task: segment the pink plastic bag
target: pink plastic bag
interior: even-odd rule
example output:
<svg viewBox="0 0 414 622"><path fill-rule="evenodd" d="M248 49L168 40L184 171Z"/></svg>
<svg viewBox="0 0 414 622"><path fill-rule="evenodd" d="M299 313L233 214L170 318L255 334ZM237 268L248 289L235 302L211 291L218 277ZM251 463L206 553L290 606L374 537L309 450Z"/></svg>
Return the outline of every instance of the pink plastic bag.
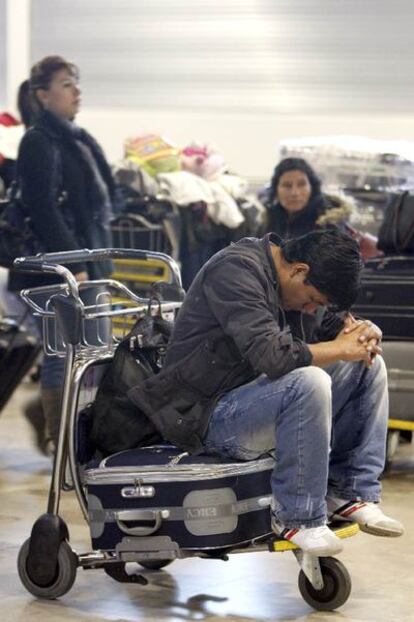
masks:
<svg viewBox="0 0 414 622"><path fill-rule="evenodd" d="M217 152L211 150L207 145L203 145L196 143L192 143L182 150L181 157L182 169L202 177L208 180L214 179L224 172L225 168L226 168L223 156Z"/></svg>

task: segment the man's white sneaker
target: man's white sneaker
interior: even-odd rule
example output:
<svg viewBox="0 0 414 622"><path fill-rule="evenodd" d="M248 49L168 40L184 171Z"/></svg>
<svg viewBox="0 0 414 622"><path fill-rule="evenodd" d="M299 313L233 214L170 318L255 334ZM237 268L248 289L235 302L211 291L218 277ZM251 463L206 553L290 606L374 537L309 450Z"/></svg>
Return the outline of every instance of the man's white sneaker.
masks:
<svg viewBox="0 0 414 622"><path fill-rule="evenodd" d="M294 528L290 529L278 524L272 517L272 529L277 535L295 544L305 552L318 557L322 557L331 556L340 553L343 549L343 542L325 525L313 528Z"/></svg>
<svg viewBox="0 0 414 622"><path fill-rule="evenodd" d="M362 531L373 535L391 537L396 537L401 536L404 532L404 528L402 524L396 520L385 515L376 503L353 500L348 500L332 497L327 497L327 507L330 520L338 520L356 522Z"/></svg>

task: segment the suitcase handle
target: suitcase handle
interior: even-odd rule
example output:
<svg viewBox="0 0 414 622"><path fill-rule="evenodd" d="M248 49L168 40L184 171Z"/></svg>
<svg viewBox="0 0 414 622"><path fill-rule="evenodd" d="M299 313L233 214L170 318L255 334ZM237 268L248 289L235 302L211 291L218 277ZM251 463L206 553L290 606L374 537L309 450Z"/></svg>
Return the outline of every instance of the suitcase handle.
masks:
<svg viewBox="0 0 414 622"><path fill-rule="evenodd" d="M163 518L168 518L169 514L169 510L123 510L115 513L116 522L120 530L128 535L139 536L147 536L153 534L160 528ZM143 521L147 522L154 521L154 526L139 526L129 527L123 523L128 521L132 521L136 522Z"/></svg>

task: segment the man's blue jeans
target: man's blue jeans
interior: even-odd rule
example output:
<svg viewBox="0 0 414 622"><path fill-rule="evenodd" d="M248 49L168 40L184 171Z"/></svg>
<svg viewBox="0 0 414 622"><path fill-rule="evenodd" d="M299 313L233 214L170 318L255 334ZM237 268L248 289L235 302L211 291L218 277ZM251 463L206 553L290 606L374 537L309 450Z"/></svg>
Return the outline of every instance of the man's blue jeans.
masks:
<svg viewBox="0 0 414 622"><path fill-rule="evenodd" d="M218 402L213 412L204 444L206 451L242 460L252 460L275 449L275 466L271 479L274 503L272 508L277 521L288 527L315 527L326 523L326 494L346 499L360 498L367 501L379 501L381 487L378 479L384 467L388 412L388 392L386 370L383 359L378 355L369 370L362 363L340 362L323 369L314 366L299 368L276 380L270 380L264 375L225 394Z"/></svg>

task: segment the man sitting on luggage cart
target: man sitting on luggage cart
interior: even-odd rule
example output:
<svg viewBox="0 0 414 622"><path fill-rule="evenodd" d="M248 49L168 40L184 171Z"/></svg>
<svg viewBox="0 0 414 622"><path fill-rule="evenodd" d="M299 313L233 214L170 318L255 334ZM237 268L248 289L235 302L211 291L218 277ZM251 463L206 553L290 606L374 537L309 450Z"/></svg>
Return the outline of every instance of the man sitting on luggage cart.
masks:
<svg viewBox="0 0 414 622"><path fill-rule="evenodd" d="M383 513L379 506L381 486L379 480L384 467L388 412L387 372L381 355L381 330L368 321L357 320L348 312L357 295L362 264L357 244L348 236L336 230L313 231L297 239L284 241L270 233L262 239L246 238L217 253L200 271L189 290L178 316L163 370L129 392L130 397L152 421L164 438L187 451L215 453L232 459L251 460L274 450L276 459L271 481L273 497L272 526L274 532L314 555L327 557L342 550L342 542L326 525L331 518L356 521L363 531L379 536L401 536L404 526Z"/></svg>

